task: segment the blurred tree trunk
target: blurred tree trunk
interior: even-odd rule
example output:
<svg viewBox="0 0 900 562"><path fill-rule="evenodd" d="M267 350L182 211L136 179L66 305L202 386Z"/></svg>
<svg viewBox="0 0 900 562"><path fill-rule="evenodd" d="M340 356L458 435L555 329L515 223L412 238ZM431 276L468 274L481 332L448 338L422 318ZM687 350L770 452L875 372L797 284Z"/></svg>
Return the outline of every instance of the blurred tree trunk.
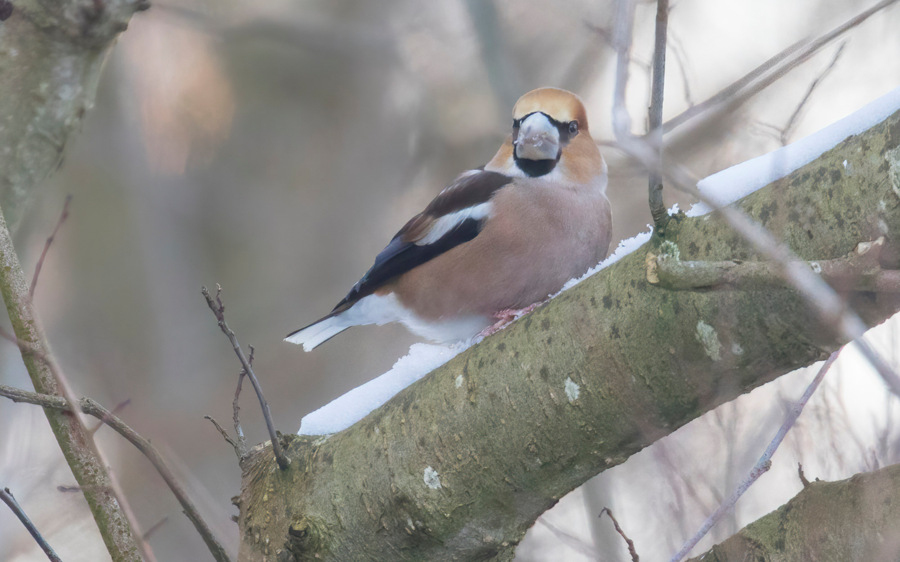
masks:
<svg viewBox="0 0 900 562"><path fill-rule="evenodd" d="M515 547L536 518L572 489L707 411L785 373L819 360L841 345L828 325L823 325L795 290L770 283L737 290L670 291L648 282L648 261L659 252L659 240L653 241L435 371L350 428L328 437L283 436L283 443L293 462L287 471L278 470L268 445L258 447L242 462L243 482L240 498L241 560L329 560L512 559ZM888 237L881 266L896 270L898 257L890 239L900 226L900 111L863 134L849 138L813 162L736 203L804 260L832 260L852 254L858 243ZM667 234L668 253L684 260L756 260L753 250L715 214L671 222ZM870 326L880 323L900 308L897 293L849 292L849 302Z"/></svg>
<svg viewBox="0 0 900 562"><path fill-rule="evenodd" d="M148 0L69 0L57 2L43 2L36 0L1 0L0 5L0 39L0 176L0 203L11 230L15 230L35 190L59 165L68 136L79 128L86 113L93 105L102 65L109 50L119 33L125 30L133 13L150 7Z"/></svg>

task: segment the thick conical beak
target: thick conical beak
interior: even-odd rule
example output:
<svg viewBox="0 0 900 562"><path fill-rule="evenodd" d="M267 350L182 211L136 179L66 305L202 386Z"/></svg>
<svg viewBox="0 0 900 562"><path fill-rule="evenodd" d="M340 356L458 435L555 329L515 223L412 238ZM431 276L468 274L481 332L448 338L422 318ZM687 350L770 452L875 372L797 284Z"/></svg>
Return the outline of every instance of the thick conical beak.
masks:
<svg viewBox="0 0 900 562"><path fill-rule="evenodd" d="M516 156L521 159L536 160L556 160L559 153L559 132L556 126L542 113L537 112L530 115L523 120L519 128L519 133L516 139Z"/></svg>

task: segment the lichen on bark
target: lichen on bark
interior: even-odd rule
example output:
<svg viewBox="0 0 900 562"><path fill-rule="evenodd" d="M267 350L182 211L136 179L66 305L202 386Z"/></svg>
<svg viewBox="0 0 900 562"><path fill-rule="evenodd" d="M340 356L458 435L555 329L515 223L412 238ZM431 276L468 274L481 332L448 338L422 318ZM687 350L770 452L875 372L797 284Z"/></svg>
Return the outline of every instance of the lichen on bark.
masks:
<svg viewBox="0 0 900 562"><path fill-rule="evenodd" d="M262 447L244 461L240 519L242 560L511 559L516 545L537 517L572 489L708 410L780 375L823 358L842 343L793 289L669 291L647 281L647 252L659 253L660 240L653 241L434 371L353 426L326 439L284 436L284 445L293 462L288 471L277 471L269 449ZM894 200L884 153L900 145L900 112L869 131L847 140L809 165L736 203L806 260L843 257L859 243L885 235L890 242L900 226L900 202ZM715 214L671 222L665 239L687 260L759 259L750 247ZM857 292L850 301L867 322L875 325L900 308L896 298ZM317 539L296 542L290 530L299 523ZM712 353L708 329L698 338L698 325L714 330L717 353ZM440 486L427 486L427 467L439 474Z"/></svg>

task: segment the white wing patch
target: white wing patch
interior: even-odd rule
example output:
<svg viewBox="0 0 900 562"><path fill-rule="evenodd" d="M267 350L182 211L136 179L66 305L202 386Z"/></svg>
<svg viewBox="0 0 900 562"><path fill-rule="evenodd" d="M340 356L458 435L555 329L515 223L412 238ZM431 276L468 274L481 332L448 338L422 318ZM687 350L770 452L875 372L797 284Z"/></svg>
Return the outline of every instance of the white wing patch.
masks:
<svg viewBox="0 0 900 562"><path fill-rule="evenodd" d="M489 216L492 210L492 206L491 202L486 202L457 211L443 216L437 219L427 233L427 234L415 242L416 245L421 246L435 243L448 233L454 229L467 219L481 220Z"/></svg>

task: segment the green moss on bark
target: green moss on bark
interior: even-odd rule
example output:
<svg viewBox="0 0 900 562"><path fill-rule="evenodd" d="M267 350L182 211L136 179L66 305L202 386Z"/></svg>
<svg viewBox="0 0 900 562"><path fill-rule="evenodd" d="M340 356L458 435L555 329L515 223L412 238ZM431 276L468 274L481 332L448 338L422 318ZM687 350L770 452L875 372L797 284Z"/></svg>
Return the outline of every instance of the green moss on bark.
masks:
<svg viewBox="0 0 900 562"><path fill-rule="evenodd" d="M517 543L538 516L581 483L712 408L778 376L823 357L840 344L793 290L782 288L740 291L668 291L647 282L646 252L659 250L653 241L423 378L354 426L327 439L287 438L293 462L288 477L275 477L272 456L265 448L244 463L241 559L250 560L290 555L339 560L510 559ZM893 235L900 224L900 205L879 203L893 196L883 153L897 145L893 137L900 114L866 133L850 139L815 162L738 203L805 259L830 259L846 255L858 242ZM678 221L666 234L685 260L757 259L750 248L715 215ZM878 323L900 307L896 301L876 301L863 294L852 302L868 323ZM298 520L315 521L323 539L298 551L289 544L289 527ZM853 172L841 173L845 158Z"/></svg>

